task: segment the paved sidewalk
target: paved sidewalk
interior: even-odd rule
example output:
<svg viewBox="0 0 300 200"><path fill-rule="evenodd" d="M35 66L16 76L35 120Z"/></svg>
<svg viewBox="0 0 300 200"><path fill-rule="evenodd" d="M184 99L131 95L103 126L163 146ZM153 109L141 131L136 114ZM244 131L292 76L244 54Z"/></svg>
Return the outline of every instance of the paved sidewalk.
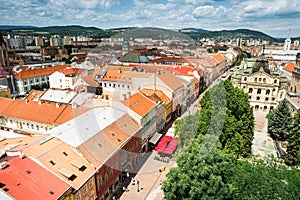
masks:
<svg viewBox="0 0 300 200"><path fill-rule="evenodd" d="M252 142L252 154L255 155L260 155L258 156L264 157L270 155L277 157L277 152L276 154L275 146L273 140L269 135L267 132L268 121L265 116L266 116L266 113L262 112L254 112L255 120L255 125L254 138Z"/></svg>
<svg viewBox="0 0 300 200"><path fill-rule="evenodd" d="M175 161L171 161L167 163L155 160L154 158L157 153L153 151L139 171L133 178L127 188L127 191L122 194L119 200L146 200L144 199L152 200L163 199L164 195L160 188L161 187L160 182L166 179L166 175L170 168L176 165ZM166 167L165 171L160 172L161 167Z"/></svg>

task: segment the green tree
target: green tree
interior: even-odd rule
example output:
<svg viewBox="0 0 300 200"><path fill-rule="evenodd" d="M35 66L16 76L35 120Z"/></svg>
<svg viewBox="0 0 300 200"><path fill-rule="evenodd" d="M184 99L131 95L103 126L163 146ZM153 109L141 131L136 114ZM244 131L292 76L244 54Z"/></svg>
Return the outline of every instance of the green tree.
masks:
<svg viewBox="0 0 300 200"><path fill-rule="evenodd" d="M192 200L205 199L231 199L233 189L228 181L233 175L235 170L235 163L236 161L234 157L230 155L221 153L220 151L213 151L204 157L199 156L199 151L197 151L197 148L191 148L190 152L186 152L182 157L178 158L178 167L171 169L167 175L167 180L163 182L162 189L165 193L165 197L169 200L186 199Z"/></svg>
<svg viewBox="0 0 300 200"><path fill-rule="evenodd" d="M268 120L268 131L273 139L281 141L285 141L287 137L287 131L292 119L292 116L288 106L287 100L283 99L285 100L281 101L277 107L269 112L267 116Z"/></svg>
<svg viewBox="0 0 300 200"><path fill-rule="evenodd" d="M288 141L287 148L287 153L284 159L286 164L289 165L293 166L296 165L300 165L300 122L300 109L299 109L296 114L293 118L292 123L289 129L287 136L287 143Z"/></svg>
<svg viewBox="0 0 300 200"><path fill-rule="evenodd" d="M288 169L281 163L273 157L268 157L264 159L259 159L253 158L250 163L248 160L240 161L239 162L233 177L232 175L232 180L230 181L234 188L233 195L234 199L240 200L243 199L247 200L266 199L283 199L287 200L294 199L300 199L299 188L300 190L300 175L299 170L295 169Z"/></svg>

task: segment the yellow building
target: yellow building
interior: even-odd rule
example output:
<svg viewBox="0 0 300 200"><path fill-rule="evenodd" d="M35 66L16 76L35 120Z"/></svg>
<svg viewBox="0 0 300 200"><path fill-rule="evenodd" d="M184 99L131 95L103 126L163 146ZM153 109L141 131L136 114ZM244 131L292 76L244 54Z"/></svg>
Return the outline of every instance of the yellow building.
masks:
<svg viewBox="0 0 300 200"><path fill-rule="evenodd" d="M271 109L276 107L280 101L281 101L285 98L289 83L285 75L279 72L280 71L269 66L268 61L263 59L260 59L255 61L248 61L242 64L240 68L233 74L231 80L233 85L237 87L242 88L249 96L249 101L251 105L255 111L262 111L267 112Z"/></svg>

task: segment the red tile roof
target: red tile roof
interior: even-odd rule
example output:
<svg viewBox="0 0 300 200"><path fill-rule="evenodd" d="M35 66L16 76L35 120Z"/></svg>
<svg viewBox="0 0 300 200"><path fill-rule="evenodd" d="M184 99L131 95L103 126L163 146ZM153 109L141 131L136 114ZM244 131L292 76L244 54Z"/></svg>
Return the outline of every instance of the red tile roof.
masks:
<svg viewBox="0 0 300 200"><path fill-rule="evenodd" d="M214 58L216 61L220 63L221 62L227 61L226 60L226 58L221 54L219 53L215 55Z"/></svg>
<svg viewBox="0 0 300 200"><path fill-rule="evenodd" d="M287 64L284 68L284 70L291 72L294 72L295 63L291 63Z"/></svg>
<svg viewBox="0 0 300 200"><path fill-rule="evenodd" d="M40 106L38 102L34 102L23 100L14 100L0 97L0 105L1 103L0 111L0 115L5 116L32 121L40 123L49 124L61 124L67 122L73 118L72 109L72 105L61 105L57 108L55 104L44 103Z"/></svg>
<svg viewBox="0 0 300 200"><path fill-rule="evenodd" d="M137 93L133 95L129 97L129 98L122 102L125 105L133 111L142 117L143 117L153 109L156 105L154 102L144 95L140 93Z"/></svg>
<svg viewBox="0 0 300 200"><path fill-rule="evenodd" d="M158 78L174 91L178 90L179 88L183 87L183 85L179 80L179 79L174 76L170 71L161 71L160 73L156 75L157 77Z"/></svg>
<svg viewBox="0 0 300 200"><path fill-rule="evenodd" d="M17 199L28 199L32 200L49 199L57 199L65 193L70 187L67 183L63 181L52 173L42 167L26 156L23 159L18 156L13 157L8 157L8 161L4 161L9 165L0 171L0 180L3 185L2 189L7 190L7 193Z"/></svg>
<svg viewBox="0 0 300 200"><path fill-rule="evenodd" d="M19 68L20 72L14 73L13 76L16 79L21 79L37 77L48 75L49 75L57 71L63 70L64 69L71 66L67 65L51 66L52 67L39 68L33 68L35 69L28 67L30 66L23 66Z"/></svg>
<svg viewBox="0 0 300 200"><path fill-rule="evenodd" d="M202 70L198 68L187 67L183 66L178 66L176 67L169 67L171 68L167 69L175 73L176 74L184 76L194 76L193 74L195 70L197 72L200 77L202 74Z"/></svg>
<svg viewBox="0 0 300 200"><path fill-rule="evenodd" d="M69 69L65 69L60 72L63 73L65 75L80 74L84 71L84 69L76 68L67 68Z"/></svg>

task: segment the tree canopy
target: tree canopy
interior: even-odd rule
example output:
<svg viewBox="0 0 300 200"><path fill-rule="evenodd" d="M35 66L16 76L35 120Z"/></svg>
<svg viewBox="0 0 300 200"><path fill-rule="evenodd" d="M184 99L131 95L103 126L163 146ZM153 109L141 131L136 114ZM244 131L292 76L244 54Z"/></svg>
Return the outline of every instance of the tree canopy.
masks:
<svg viewBox="0 0 300 200"><path fill-rule="evenodd" d="M278 106L274 109L270 111L267 117L268 117L268 131L273 139L281 141L285 141L287 138L287 134L288 128L291 122L292 116L290 110L288 106L287 100L284 99L284 100L280 102Z"/></svg>
<svg viewBox="0 0 300 200"><path fill-rule="evenodd" d="M287 153L284 159L285 159L285 163L288 165L294 166L295 165L300 165L300 123L300 111L299 109L293 118L291 125L288 130L287 139L288 144L287 145Z"/></svg>
<svg viewBox="0 0 300 200"><path fill-rule="evenodd" d="M195 115L184 118L176 122L175 130L180 138L180 148L176 155L177 167L171 169L167 175L167 179L162 183L162 188L168 200L183 199L189 200L208 199L300 199L300 194L296 191L300 191L300 174L298 169L288 169L280 162L274 158L264 159L258 159L251 157L251 146L254 128L254 116L248 100L248 96L240 89L234 88L228 80L217 85L205 93L204 98L200 101L201 109ZM294 153L300 151L293 149ZM299 121L300 112L297 119ZM295 135L299 136L299 131Z"/></svg>

